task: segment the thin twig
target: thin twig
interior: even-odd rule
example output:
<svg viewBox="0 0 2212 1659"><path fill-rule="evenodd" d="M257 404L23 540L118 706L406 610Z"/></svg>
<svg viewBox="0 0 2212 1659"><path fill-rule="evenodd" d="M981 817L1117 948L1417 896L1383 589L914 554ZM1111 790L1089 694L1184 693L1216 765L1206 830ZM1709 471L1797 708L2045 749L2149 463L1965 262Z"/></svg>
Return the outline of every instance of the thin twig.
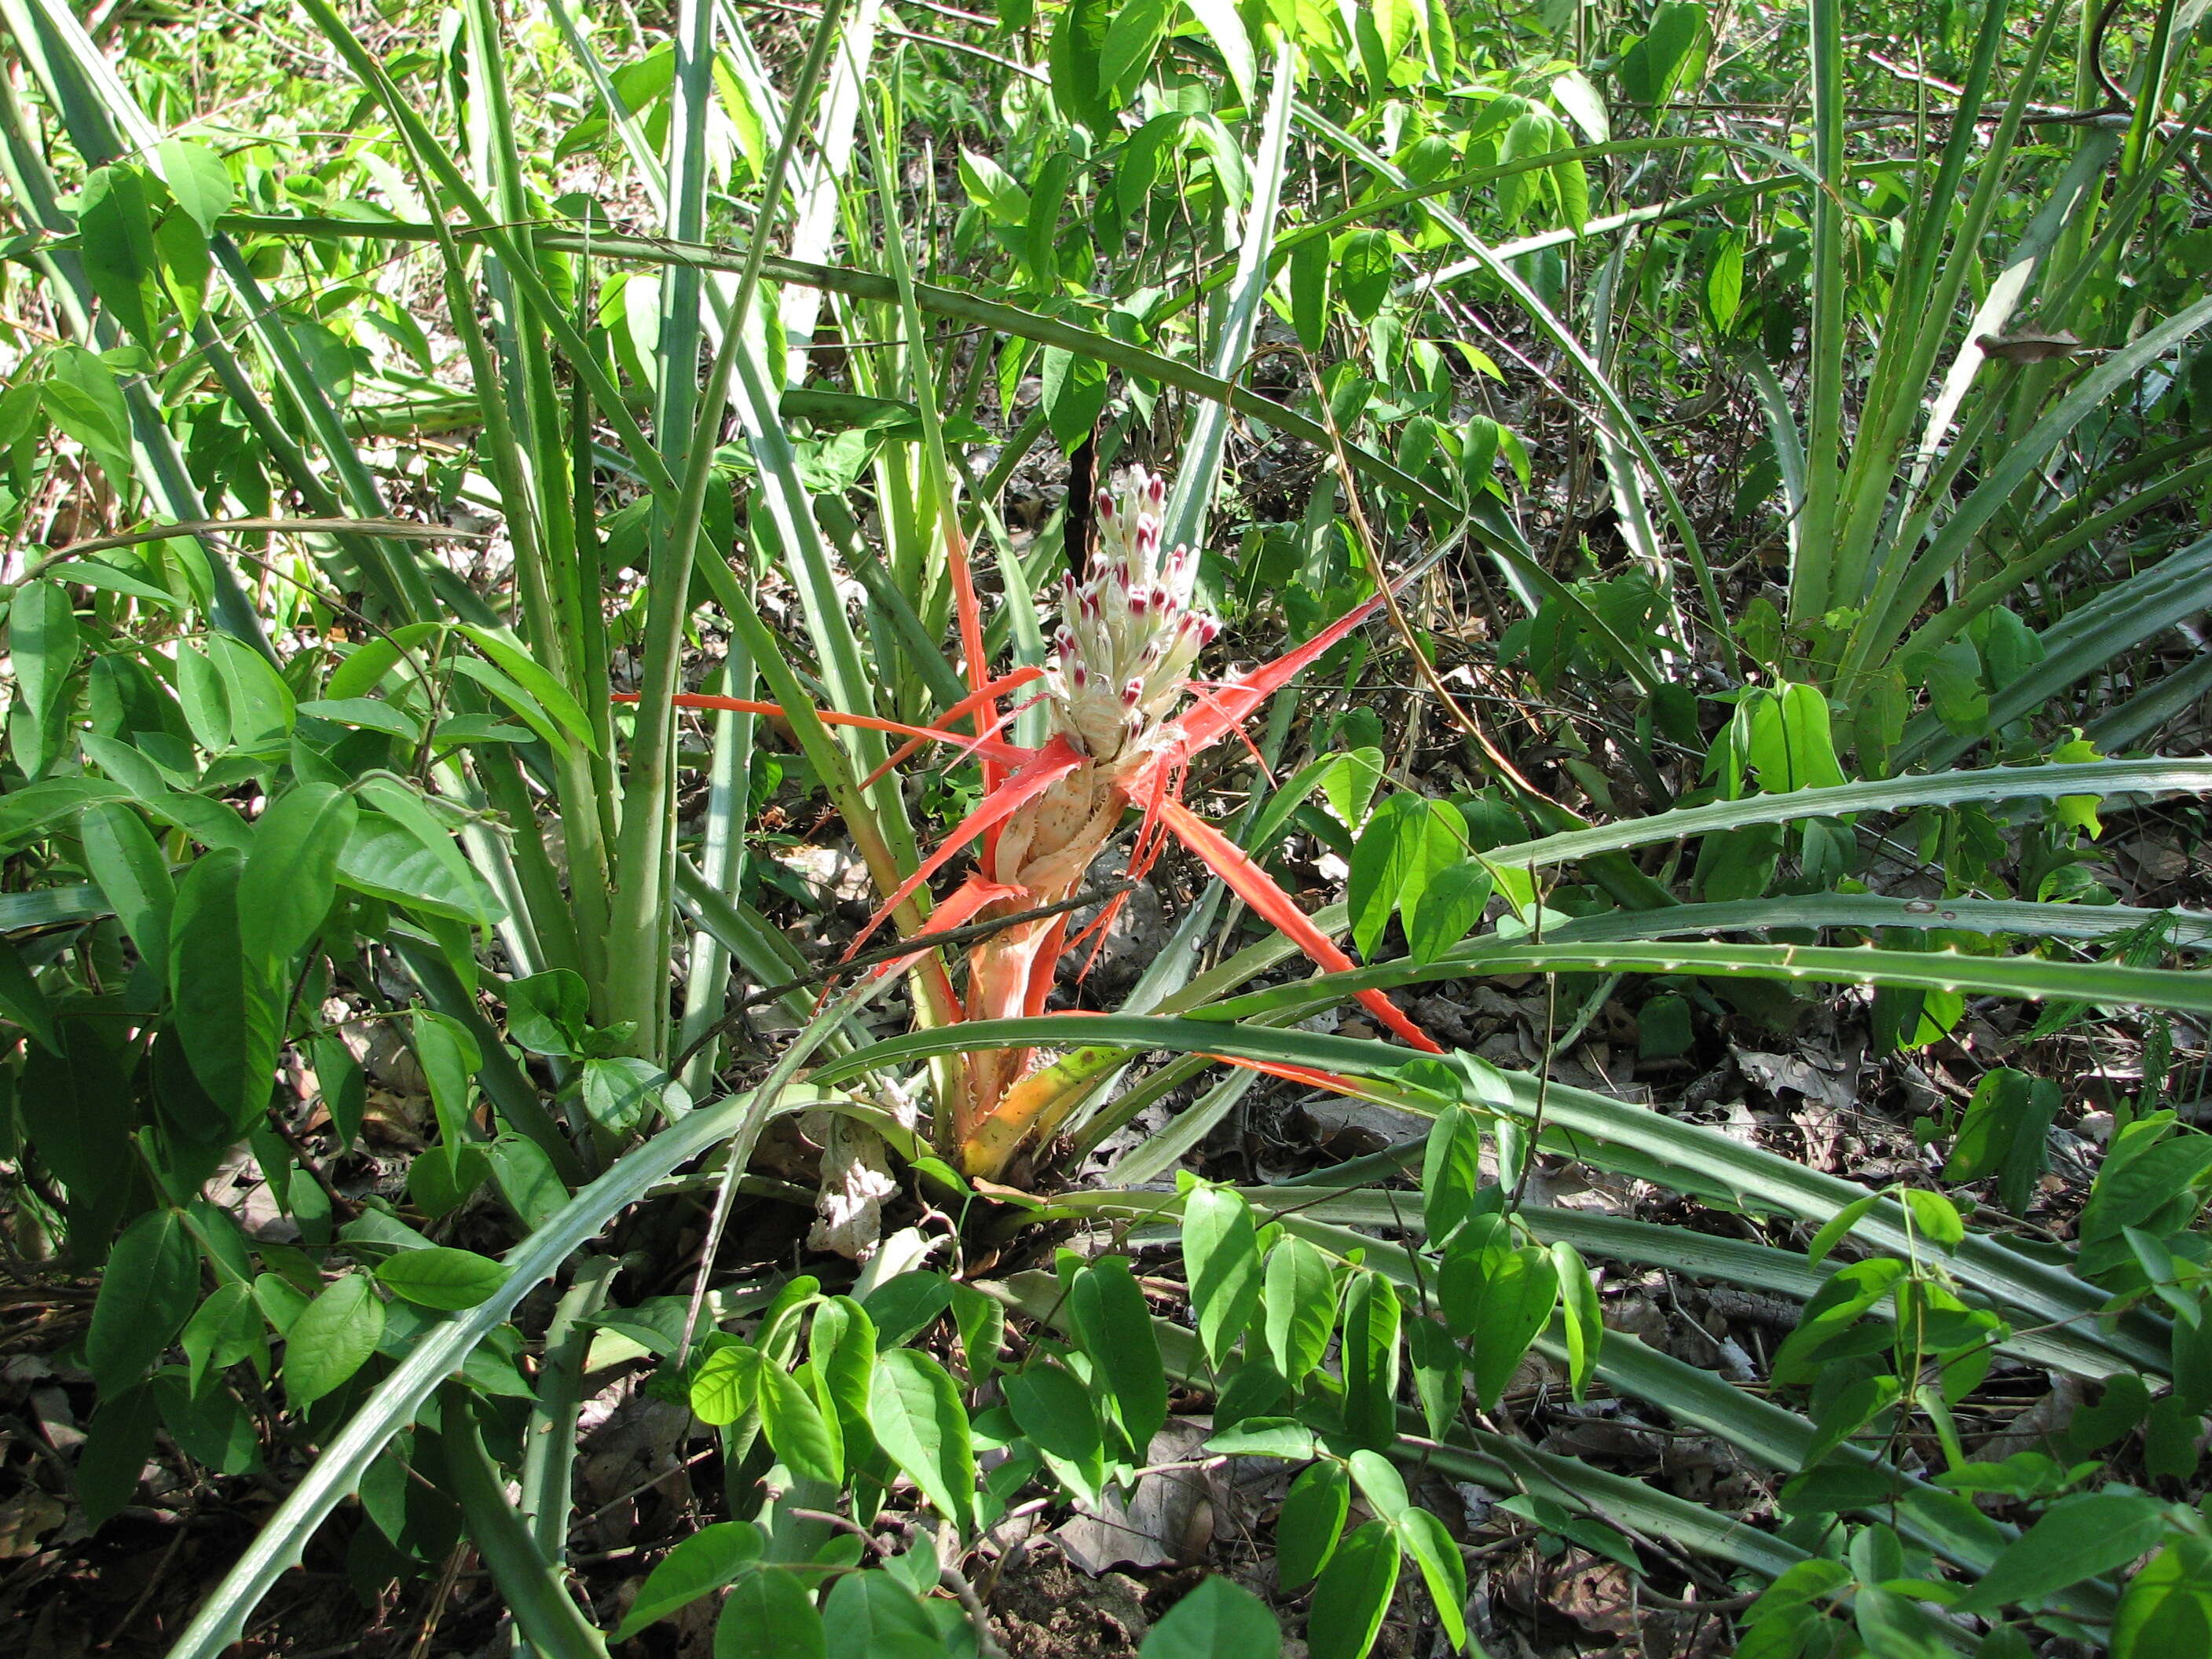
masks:
<svg viewBox="0 0 2212 1659"><path fill-rule="evenodd" d="M671 1073L678 1073L700 1048L733 1028L749 1009L821 983L833 982L850 972L909 957L929 949L971 944L1015 927L1113 899L1135 890L1139 883L1126 881L1094 888L1054 903L924 936L911 936L888 945L860 952L809 974L748 994L693 1040L671 1063Z"/></svg>
<svg viewBox="0 0 2212 1659"><path fill-rule="evenodd" d="M579 1518L570 1528L571 1534L595 1522L622 1505L658 1487L676 1476L718 1455L718 1448L709 1447L655 1474Z"/></svg>
<svg viewBox="0 0 2212 1659"><path fill-rule="evenodd" d="M1005 1650L999 1644L989 1626L988 1612L974 1586L955 1565L939 1564L939 1585L951 1593L965 1611L975 1633L978 1652L982 1659L1007 1659Z"/></svg>
<svg viewBox="0 0 2212 1659"><path fill-rule="evenodd" d="M1516 1212L1519 1211L1544 1130L1549 1084L1557 1050L1552 1040L1556 1030L1558 975L1547 971L1545 1060L1538 1076L1536 1098L1528 1125L1526 1145L1508 1207ZM1535 871L1532 862L1528 873L1532 896L1532 937L1537 944L1541 944L1546 890L1537 884Z"/></svg>
<svg viewBox="0 0 2212 1659"><path fill-rule="evenodd" d="M165 1575L189 1529L189 1524L180 1523L176 1528L152 1573L126 1613L102 1642L96 1644L94 1651L105 1651L112 1649L143 1612Z"/></svg>
<svg viewBox="0 0 2212 1659"><path fill-rule="evenodd" d="M1683 1601L1663 1595L1638 1583L1633 1592L1636 1601L1668 1611L1711 1614L1729 1613L1745 1610L1759 1600L1760 1593L1755 1592L1705 1601Z"/></svg>
<svg viewBox="0 0 2212 1659"><path fill-rule="evenodd" d="M456 1545L449 1556L417 1637L410 1650L410 1659L424 1659L457 1583L468 1546L465 1542Z"/></svg>
<svg viewBox="0 0 2212 1659"><path fill-rule="evenodd" d="M1393 627L1413 657L1418 672L1428 690L1439 699L1456 725L1475 742L1499 778L1529 798L1556 805L1522 774L1443 684L1425 652L1422 651L1382 568L1380 547L1365 516L1352 471L1324 387L1309 359L1307 364L1352 524L1372 571Z"/></svg>
<svg viewBox="0 0 2212 1659"><path fill-rule="evenodd" d="M266 1121L291 1152L301 1170L321 1192L341 1223L358 1218L362 1206L355 1200L340 1192L321 1164L307 1147L303 1139L285 1120L273 1101L265 1109Z"/></svg>
<svg viewBox="0 0 2212 1659"><path fill-rule="evenodd" d="M793 1508L787 1511L793 1519L826 1525L859 1538L866 1547L880 1559L887 1559L892 1553L890 1547L876 1537L872 1529L843 1515L833 1511L804 1508Z"/></svg>

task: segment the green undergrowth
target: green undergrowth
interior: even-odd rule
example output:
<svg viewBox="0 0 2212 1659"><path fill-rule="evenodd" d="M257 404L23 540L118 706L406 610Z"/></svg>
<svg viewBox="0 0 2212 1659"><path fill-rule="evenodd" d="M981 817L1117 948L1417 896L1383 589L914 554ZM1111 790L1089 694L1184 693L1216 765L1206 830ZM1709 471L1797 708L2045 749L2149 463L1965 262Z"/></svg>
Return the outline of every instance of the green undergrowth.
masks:
<svg viewBox="0 0 2212 1659"><path fill-rule="evenodd" d="M0 586L9 651L0 793L0 1182L11 1275L72 1316L46 1354L82 1407L82 1446L7 1468L89 1536L150 1499L149 1460L212 1492L283 1494L179 1624L178 1659L225 1652L291 1565L342 1571L366 1606L416 1606L473 1551L521 1652L662 1652L711 1596L717 1657L1003 1652L991 1594L1015 1528L1131 1502L1180 1419L1205 1419L1195 1464L1265 1460L1285 1481L1252 1558L1222 1559L1142 1637L1146 1659L1424 1650L1517 1640L1486 1588L1500 1551L1609 1563L1641 1594L1711 1609L1747 1656L2212 1653L2212 1549L2198 1447L2212 1400L2212 1140L2195 1125L2212 925L2142 853L2197 845L2211 440L2202 8L1592 8L1207 0L797 9L276 6L252 30L167 10L2 0ZM887 763L994 673L1043 668L1112 470L1140 459L1171 477L1164 541L1198 549L1197 597L1227 624L1197 690L1379 605L1326 654L1175 787L1234 846L1157 872L1170 925L1110 995L1067 974L1065 1006L969 1019L963 952L841 974L834 957L999 781L956 746ZM1956 1091L1868 1132L1897 1155L1863 1181L1564 1065L1601 1019L1661 1073L1830 1024L1863 1039L1869 1081L1942 1065ZM613 1388L688 1407L708 1456L701 1504L629 1588L574 1563L580 1413ZM1754 1293L1796 1318L1748 1369L1693 1364L1619 1328L1624 1288L1652 1273ZM1288 1089L1401 1115L1388 1151L1264 1185L1211 1137ZM964 1055L1034 1049L1050 1130L978 1175L943 1103ZM1726 1508L1642 1469L1538 1443L1572 1411L1713 1443L1756 1493ZM1442 1024L1495 987L1542 996L1543 1030L1519 1062L1374 1036L1354 997ZM2123 1055L2097 1155L2078 1164L2089 1047ZM1260 883L1300 893L1325 951L1251 921ZM1025 676L996 736L1033 753L1054 728ZM1563 1167L1637 1196L1605 1208L1539 1200ZM1997 1432L2048 1394L2078 1403L2000 1455ZM926 885L869 945L926 925Z"/></svg>

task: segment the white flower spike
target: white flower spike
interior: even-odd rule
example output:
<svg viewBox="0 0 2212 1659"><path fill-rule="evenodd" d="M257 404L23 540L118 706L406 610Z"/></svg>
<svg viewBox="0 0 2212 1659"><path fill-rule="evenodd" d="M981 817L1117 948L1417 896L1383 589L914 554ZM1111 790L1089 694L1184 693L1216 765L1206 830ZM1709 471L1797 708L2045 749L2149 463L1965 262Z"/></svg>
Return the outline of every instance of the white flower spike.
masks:
<svg viewBox="0 0 2212 1659"><path fill-rule="evenodd" d="M1097 501L1097 553L1088 579L1079 586L1071 575L1063 581L1061 614L1046 673L1046 689L1059 730L1094 761L1107 762L1142 751L1180 703L1196 655L1219 633L1218 619L1191 606L1198 563L1196 552L1182 544L1161 557L1162 513L1169 494L1165 480L1139 465L1118 470Z"/></svg>

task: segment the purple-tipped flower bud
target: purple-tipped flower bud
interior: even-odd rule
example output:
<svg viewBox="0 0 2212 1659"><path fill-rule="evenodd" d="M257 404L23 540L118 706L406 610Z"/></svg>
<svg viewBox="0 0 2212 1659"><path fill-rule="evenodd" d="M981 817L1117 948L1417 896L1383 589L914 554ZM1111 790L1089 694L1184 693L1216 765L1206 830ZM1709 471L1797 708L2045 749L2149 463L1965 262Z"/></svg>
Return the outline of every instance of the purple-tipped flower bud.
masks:
<svg viewBox="0 0 2212 1659"><path fill-rule="evenodd" d="M1060 725L1084 752L1102 762L1113 761L1144 746L1186 693L1187 678L1201 645L1218 632L1218 624L1193 608L1192 594L1200 555L1185 542L1165 548L1161 512L1171 495L1167 482L1140 465L1118 468L1097 494L1095 546L1088 580L1066 577L1047 686Z"/></svg>

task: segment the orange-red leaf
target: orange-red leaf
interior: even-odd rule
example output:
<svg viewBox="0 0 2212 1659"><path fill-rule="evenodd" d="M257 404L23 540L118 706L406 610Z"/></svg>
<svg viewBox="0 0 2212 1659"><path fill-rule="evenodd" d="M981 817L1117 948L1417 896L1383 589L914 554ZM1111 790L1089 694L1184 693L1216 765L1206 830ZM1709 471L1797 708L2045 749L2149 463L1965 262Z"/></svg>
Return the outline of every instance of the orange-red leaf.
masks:
<svg viewBox="0 0 2212 1659"><path fill-rule="evenodd" d="M1350 612L1302 645L1256 668L1232 684L1199 690L1197 704L1169 724L1173 735L1161 750L1155 765L1179 763L1212 744L1243 722L1291 678L1362 624L1382 602L1380 594Z"/></svg>
<svg viewBox="0 0 2212 1659"><path fill-rule="evenodd" d="M1022 763L1006 781L987 797L881 905L848 949L848 956L857 951L890 914L971 840L1001 824L1016 811L1061 780L1090 762L1060 737L1055 737L1042 750L1020 750Z"/></svg>
<svg viewBox="0 0 2212 1659"><path fill-rule="evenodd" d="M873 730L911 738L918 741L936 741L960 745L1006 765L1019 766L1037 752L1018 744L831 709L817 709L814 715L825 723ZM675 708L744 713L788 720L787 712L778 704L702 693L680 693L670 698ZM635 702L639 697L635 692L615 692L611 695L615 702Z"/></svg>
<svg viewBox="0 0 2212 1659"><path fill-rule="evenodd" d="M1388 1103L1387 1098L1359 1079L1291 1062L1267 1060L1255 1058L1210 1054L1206 1057L1216 1061L1322 1089L1350 1097Z"/></svg>
<svg viewBox="0 0 2212 1659"><path fill-rule="evenodd" d="M902 969L923 951L933 948L935 939L969 922L982 908L1002 899L1013 900L1026 896L1028 890L1020 886L991 882L972 871L961 886L934 908L922 927L902 941L915 947L914 951L872 966L871 977L879 977Z"/></svg>
<svg viewBox="0 0 2212 1659"><path fill-rule="evenodd" d="M948 503L943 518L957 623L970 684L976 695L984 695L979 713L979 725L987 727L996 726L995 700L988 695L989 674L979 605L972 578L965 538ZM982 769L986 794L994 793L1006 779L1001 766L986 753ZM997 836L995 824L986 830L986 846L994 852Z"/></svg>
<svg viewBox="0 0 2212 1659"><path fill-rule="evenodd" d="M994 707L994 699L1042 677L1043 670L1032 665L1018 669L957 702L927 729L934 739L974 752L982 746L1030 703L1024 703L981 726L974 736L948 730L955 721L976 715L986 706ZM930 738L917 736L902 744L860 783L865 790L912 757Z"/></svg>
<svg viewBox="0 0 2212 1659"><path fill-rule="evenodd" d="M1350 971L1356 965L1242 849L1176 799L1163 799L1158 808L1163 821L1251 908L1291 939L1318 965L1329 971ZM1357 999L1389 1028L1424 1052L1440 1053L1443 1050L1376 988L1359 993Z"/></svg>

